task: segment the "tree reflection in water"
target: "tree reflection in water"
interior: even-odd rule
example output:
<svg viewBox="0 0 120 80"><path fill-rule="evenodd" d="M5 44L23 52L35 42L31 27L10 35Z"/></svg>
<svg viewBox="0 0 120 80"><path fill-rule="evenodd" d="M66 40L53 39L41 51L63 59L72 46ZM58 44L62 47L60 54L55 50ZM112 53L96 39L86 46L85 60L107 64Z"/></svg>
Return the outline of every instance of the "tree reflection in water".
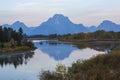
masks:
<svg viewBox="0 0 120 80"><path fill-rule="evenodd" d="M115 49L116 45L117 46L119 45L116 43L83 43L79 44L75 44L76 47L80 49L83 49L88 47L95 50L100 51L105 51L103 52L107 51L110 51L114 49Z"/></svg>
<svg viewBox="0 0 120 80"><path fill-rule="evenodd" d="M26 63L33 57L34 53L35 52L29 51L25 52L15 53L10 54L12 53L8 54L6 54L0 55L0 63L1 67L3 67L9 64L12 65L14 65L15 69L16 68L20 65L24 64L28 64Z"/></svg>

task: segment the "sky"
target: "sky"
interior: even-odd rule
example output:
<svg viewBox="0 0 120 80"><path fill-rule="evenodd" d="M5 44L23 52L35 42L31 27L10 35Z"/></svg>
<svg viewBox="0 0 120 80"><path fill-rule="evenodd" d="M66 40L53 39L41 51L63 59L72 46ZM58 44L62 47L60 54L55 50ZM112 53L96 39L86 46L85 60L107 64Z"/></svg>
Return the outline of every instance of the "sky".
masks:
<svg viewBox="0 0 120 80"><path fill-rule="evenodd" d="M0 0L0 24L11 24L15 22L15 21L19 21L23 22L28 26L37 26L41 24L41 23L45 21L49 18L53 16L55 14L62 14L68 17L74 23L79 24L81 23L87 26L98 25L104 20L110 20L118 24L120 24L120 0Z"/></svg>

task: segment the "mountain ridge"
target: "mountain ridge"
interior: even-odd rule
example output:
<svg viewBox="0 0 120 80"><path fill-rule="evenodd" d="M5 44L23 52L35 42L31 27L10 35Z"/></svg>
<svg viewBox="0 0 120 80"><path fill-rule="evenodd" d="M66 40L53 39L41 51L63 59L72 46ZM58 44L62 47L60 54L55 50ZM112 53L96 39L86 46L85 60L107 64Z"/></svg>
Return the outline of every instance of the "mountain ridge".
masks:
<svg viewBox="0 0 120 80"><path fill-rule="evenodd" d="M10 25L8 24L1 25L4 27L10 27L17 31L19 31L17 30L21 27L23 30L25 34L30 35L41 35L39 34L43 35L58 34L62 35L67 34L73 34L82 32L85 33L89 32L93 32L97 30L113 31L116 32L120 31L120 25L113 22L109 20L105 20L98 25L97 27L95 26L88 27L83 25L84 24L75 24L67 17L61 14L55 14L54 16L49 18L49 19L38 26L34 27L30 27L26 26L23 22L17 21Z"/></svg>

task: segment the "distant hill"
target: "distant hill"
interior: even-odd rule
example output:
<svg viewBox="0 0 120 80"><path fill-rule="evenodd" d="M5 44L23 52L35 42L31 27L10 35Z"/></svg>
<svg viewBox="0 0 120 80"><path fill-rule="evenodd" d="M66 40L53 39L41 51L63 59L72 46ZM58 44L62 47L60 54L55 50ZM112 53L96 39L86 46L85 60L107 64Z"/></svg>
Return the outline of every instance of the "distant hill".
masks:
<svg viewBox="0 0 120 80"><path fill-rule="evenodd" d="M112 31L116 32L120 31L120 25L117 24L112 22L113 21L105 20L97 27L97 30L99 30Z"/></svg>
<svg viewBox="0 0 120 80"><path fill-rule="evenodd" d="M70 21L69 18L61 14L55 14L54 16L50 18L45 22L44 21L41 25L34 27L30 27L26 26L23 22L17 21L11 25L7 24L1 25L4 27L10 27L17 31L19 31L17 30L21 27L23 29L24 33L26 33L28 35L41 35L39 34L43 35L56 34L64 35L62 34L73 34L82 32L85 33L89 32L93 32L97 30L113 31L116 32L120 31L120 25L116 24L111 21L107 20L103 21L100 25L96 27L96 26L87 27L82 24L75 24Z"/></svg>

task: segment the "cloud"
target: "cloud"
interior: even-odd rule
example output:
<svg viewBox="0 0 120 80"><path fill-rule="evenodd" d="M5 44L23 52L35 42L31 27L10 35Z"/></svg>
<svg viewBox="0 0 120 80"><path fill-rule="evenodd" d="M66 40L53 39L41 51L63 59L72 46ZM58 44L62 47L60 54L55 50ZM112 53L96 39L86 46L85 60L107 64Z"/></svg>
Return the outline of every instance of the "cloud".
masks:
<svg viewBox="0 0 120 80"><path fill-rule="evenodd" d="M119 10L120 4L119 6L120 0L90 0L92 1L84 0L17 0L7 1L7 3L6 4L6 0L4 1L0 1L0 6L1 4L0 11L0 21L1 21L0 23L8 23L12 22L16 20L21 20L28 24L29 25L37 25L46 20L50 17L57 13L61 13L66 15L66 16L70 17L71 20L76 23L84 23L86 25L90 25L94 24L97 25L104 19L109 19L118 22L119 18L120 8Z"/></svg>
<svg viewBox="0 0 120 80"><path fill-rule="evenodd" d="M115 10L99 10L87 11L81 14L77 14L77 16L72 17L71 20L76 23L82 23L87 26L92 26L93 25L97 26L104 20L110 20L116 23L120 24L120 20L119 22L120 18L119 19L120 13L119 15L120 11L120 10L116 9L117 10L113 9ZM77 17L78 16L80 17Z"/></svg>

